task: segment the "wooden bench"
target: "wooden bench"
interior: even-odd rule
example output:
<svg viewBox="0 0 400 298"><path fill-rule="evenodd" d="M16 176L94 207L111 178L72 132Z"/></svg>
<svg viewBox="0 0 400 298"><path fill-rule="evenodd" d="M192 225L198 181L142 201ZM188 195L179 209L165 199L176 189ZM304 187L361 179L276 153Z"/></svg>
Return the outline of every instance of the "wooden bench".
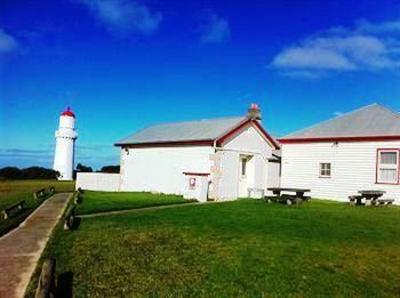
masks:
<svg viewBox="0 0 400 298"><path fill-rule="evenodd" d="M46 190L47 189L44 188L40 189L34 192L33 195L34 199L38 200L43 198L47 195Z"/></svg>
<svg viewBox="0 0 400 298"><path fill-rule="evenodd" d="M392 203L396 200L392 199L377 199L377 204L375 205L380 206L389 205L394 204Z"/></svg>
<svg viewBox="0 0 400 298"><path fill-rule="evenodd" d="M25 205L25 200L22 200L4 209L3 212L4 219L7 219L13 215L14 215L18 212L15 212L24 209Z"/></svg>
<svg viewBox="0 0 400 298"><path fill-rule="evenodd" d="M47 188L44 188L40 189L34 192L33 195L34 199L39 200L45 199L45 198L49 197L55 193L55 188L56 187L52 186L46 189Z"/></svg>
<svg viewBox="0 0 400 298"><path fill-rule="evenodd" d="M76 221L75 211L76 205L75 206L74 204L70 206L65 213L64 218L64 230L70 230L74 228L74 225Z"/></svg>
<svg viewBox="0 0 400 298"><path fill-rule="evenodd" d="M52 186L48 188L48 191L49 195L53 195L55 192L55 188L56 187Z"/></svg>
<svg viewBox="0 0 400 298"><path fill-rule="evenodd" d="M360 195L352 195L348 197L350 202L349 202L351 206L355 206L356 204L360 204L361 202L362 196Z"/></svg>

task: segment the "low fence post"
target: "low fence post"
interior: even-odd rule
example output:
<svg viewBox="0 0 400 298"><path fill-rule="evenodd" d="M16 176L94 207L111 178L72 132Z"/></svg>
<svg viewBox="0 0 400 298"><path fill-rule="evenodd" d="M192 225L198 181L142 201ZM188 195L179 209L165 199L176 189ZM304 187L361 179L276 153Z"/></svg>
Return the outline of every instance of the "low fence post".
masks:
<svg viewBox="0 0 400 298"><path fill-rule="evenodd" d="M51 258L52 259L47 259L43 262L42 269L39 280L38 285L35 296L35 298L53 298L57 295L56 294L55 273L56 263L55 259Z"/></svg>

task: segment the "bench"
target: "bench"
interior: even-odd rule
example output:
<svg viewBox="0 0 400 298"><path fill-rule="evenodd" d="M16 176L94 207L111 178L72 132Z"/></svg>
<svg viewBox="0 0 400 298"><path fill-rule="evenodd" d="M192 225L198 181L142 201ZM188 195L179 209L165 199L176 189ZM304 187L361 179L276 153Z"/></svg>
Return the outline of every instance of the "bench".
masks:
<svg viewBox="0 0 400 298"><path fill-rule="evenodd" d="M396 200L392 199L377 199L377 204L375 205L379 206L388 205L394 204L392 203Z"/></svg>
<svg viewBox="0 0 400 298"><path fill-rule="evenodd" d="M56 187L52 186L48 188L49 189L43 188L38 190L33 193L33 195L34 199L39 200L43 199L52 195L55 193L55 188Z"/></svg>
<svg viewBox="0 0 400 298"><path fill-rule="evenodd" d="M70 206L65 213L64 218L64 230L70 230L74 228L76 218L75 213L76 204L75 206L74 204Z"/></svg>
<svg viewBox="0 0 400 298"><path fill-rule="evenodd" d="M4 209L3 212L4 219L7 219L13 215L14 215L18 212L14 212L17 211L24 209L25 205L25 200L22 200Z"/></svg>
<svg viewBox="0 0 400 298"><path fill-rule="evenodd" d="M362 197L361 195L352 195L348 197L350 202L349 202L351 206L355 206L356 204L360 204Z"/></svg>
<svg viewBox="0 0 400 298"><path fill-rule="evenodd" d="M38 200L41 199L47 195L46 190L47 189L44 188L40 189L34 192L33 195L34 199Z"/></svg>

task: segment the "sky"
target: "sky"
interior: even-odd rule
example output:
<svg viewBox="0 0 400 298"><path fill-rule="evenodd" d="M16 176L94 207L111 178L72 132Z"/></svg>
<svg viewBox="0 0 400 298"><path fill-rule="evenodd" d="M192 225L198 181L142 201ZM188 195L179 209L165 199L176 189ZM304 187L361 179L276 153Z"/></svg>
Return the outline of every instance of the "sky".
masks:
<svg viewBox="0 0 400 298"><path fill-rule="evenodd" d="M157 123L229 116L244 115L250 103L259 103L263 114L263 124L269 133L278 137L375 102L385 105L400 112L400 1L350 1L346 0L324 1L307 0L246 1L110 0L0 0L0 166L52 166L55 142L54 133L57 128L59 115L69 105L76 114L78 134L76 161L97 169L105 165L118 164L120 154L113 144L120 139L146 126Z"/></svg>

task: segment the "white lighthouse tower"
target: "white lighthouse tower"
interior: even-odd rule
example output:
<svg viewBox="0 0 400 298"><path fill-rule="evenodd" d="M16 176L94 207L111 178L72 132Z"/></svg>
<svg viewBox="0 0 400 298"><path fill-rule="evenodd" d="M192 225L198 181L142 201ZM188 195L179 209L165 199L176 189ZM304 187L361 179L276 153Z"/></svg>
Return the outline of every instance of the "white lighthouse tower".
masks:
<svg viewBox="0 0 400 298"><path fill-rule="evenodd" d="M60 174L59 180L72 180L73 176L75 148L75 141L78 135L75 129L75 115L69 106L65 111L61 113L59 121L59 127L55 134L56 141L56 145L54 161L53 169L59 172Z"/></svg>

